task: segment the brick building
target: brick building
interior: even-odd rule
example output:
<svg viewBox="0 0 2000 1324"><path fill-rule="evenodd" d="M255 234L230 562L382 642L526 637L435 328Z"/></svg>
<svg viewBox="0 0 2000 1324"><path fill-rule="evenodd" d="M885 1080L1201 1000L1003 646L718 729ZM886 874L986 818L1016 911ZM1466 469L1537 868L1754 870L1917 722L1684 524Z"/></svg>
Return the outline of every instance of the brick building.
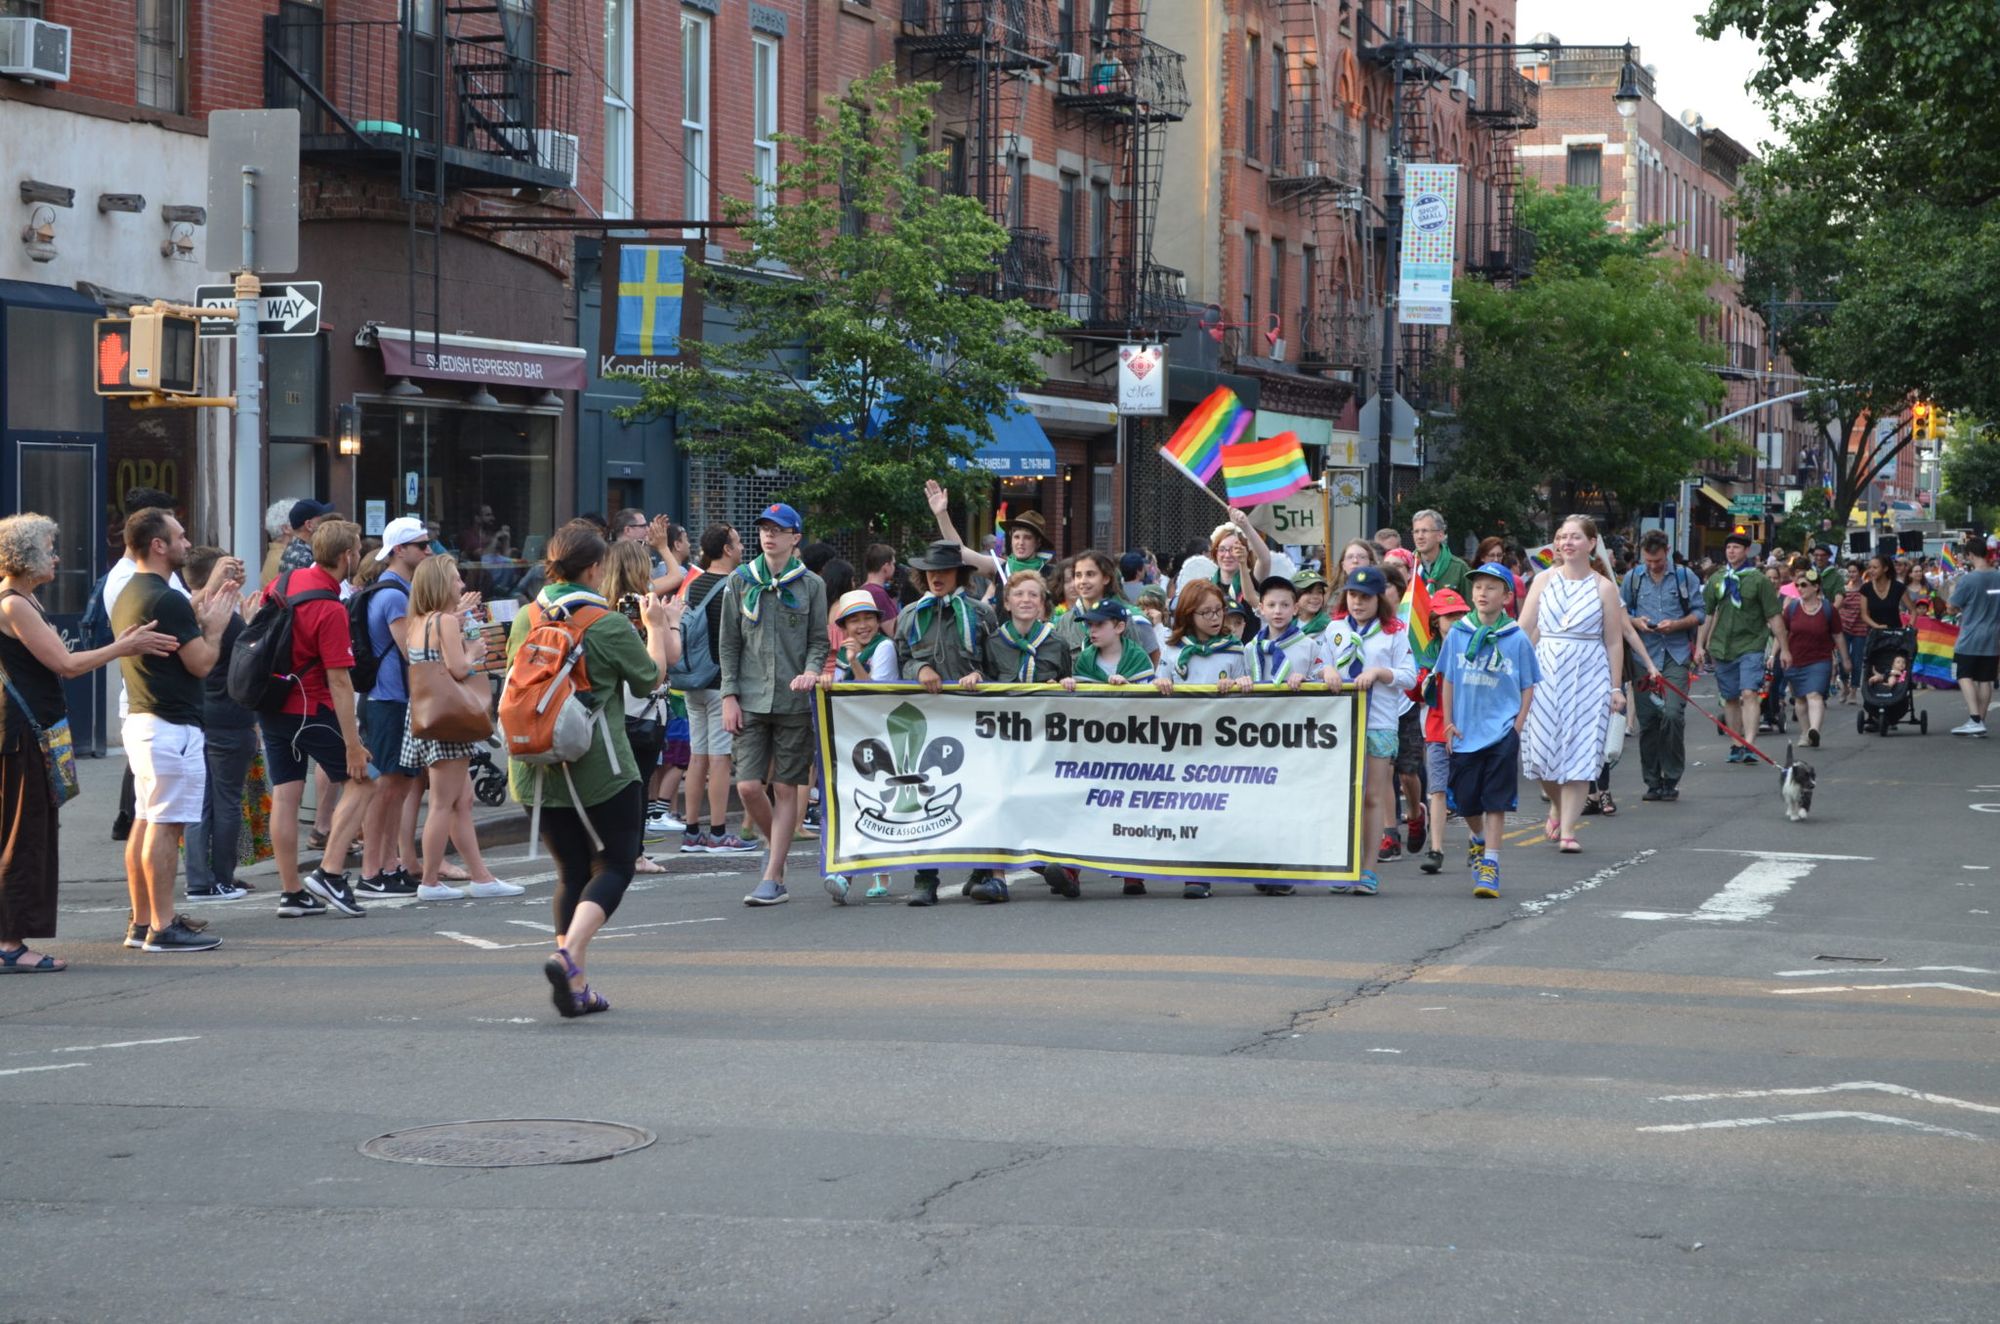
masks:
<svg viewBox="0 0 2000 1324"><path fill-rule="evenodd" d="M1519 146L1522 174L1545 187L1582 186L1612 204L1611 223L1628 229L1653 224L1668 226L1667 253L1714 263L1721 277L1711 291L1721 311L1706 329L1728 394L1715 418L1803 387L1786 355L1772 355L1766 299L1742 287L1736 220L1727 214L1742 167L1754 158L1750 150L1692 109L1675 115L1655 101L1652 72L1641 64L1637 70L1642 99L1631 117L1621 117L1613 100L1625 59L1623 47L1570 47L1524 65L1522 72L1540 83L1541 121ZM1734 522L1728 514L1731 497L1781 494L1817 483L1828 449L1797 403L1785 403L1722 426L1744 448L1740 457L1706 463L1702 482L1686 484L1692 551L1715 550ZM1767 525L1750 521L1756 533Z"/></svg>

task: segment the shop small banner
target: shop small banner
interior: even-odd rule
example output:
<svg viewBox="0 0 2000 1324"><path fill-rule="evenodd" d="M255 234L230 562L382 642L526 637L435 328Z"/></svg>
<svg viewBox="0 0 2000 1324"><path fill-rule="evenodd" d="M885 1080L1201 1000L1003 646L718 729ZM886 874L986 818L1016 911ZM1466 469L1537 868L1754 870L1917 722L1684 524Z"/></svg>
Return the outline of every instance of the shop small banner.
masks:
<svg viewBox="0 0 2000 1324"><path fill-rule="evenodd" d="M1398 320L1404 324L1451 325L1453 276L1456 258L1459 169L1458 165L1412 164L1405 167L1405 192L1409 199L1402 236Z"/></svg>
<svg viewBox="0 0 2000 1324"><path fill-rule="evenodd" d="M1361 865L1360 784L1365 748L1365 696L1316 686L1217 695L1212 686L1182 686L1171 696L1140 686L991 685L931 695L908 685L837 685L817 690L818 734L824 795L823 866L828 873L1055 864L1141 878L1322 885L1355 878Z"/></svg>

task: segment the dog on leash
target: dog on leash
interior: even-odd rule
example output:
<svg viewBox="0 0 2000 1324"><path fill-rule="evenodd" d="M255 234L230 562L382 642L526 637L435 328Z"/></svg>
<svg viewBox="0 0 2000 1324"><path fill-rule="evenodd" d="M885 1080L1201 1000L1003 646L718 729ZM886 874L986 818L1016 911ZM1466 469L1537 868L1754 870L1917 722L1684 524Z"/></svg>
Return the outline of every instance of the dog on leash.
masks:
<svg viewBox="0 0 2000 1324"><path fill-rule="evenodd" d="M1813 793L1816 785L1816 775L1813 766L1795 759L1793 746L1788 742L1786 764L1781 771L1781 791L1788 821L1801 822L1807 819L1811 810Z"/></svg>

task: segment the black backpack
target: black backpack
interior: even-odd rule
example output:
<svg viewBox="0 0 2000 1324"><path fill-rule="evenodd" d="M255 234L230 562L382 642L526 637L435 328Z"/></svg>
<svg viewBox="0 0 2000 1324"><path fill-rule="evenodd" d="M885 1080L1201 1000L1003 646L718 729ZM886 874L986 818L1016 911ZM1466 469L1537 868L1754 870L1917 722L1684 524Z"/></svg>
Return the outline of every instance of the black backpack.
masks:
<svg viewBox="0 0 2000 1324"><path fill-rule="evenodd" d="M712 689L719 684L720 670L710 635L707 607L714 598L726 586L730 575L711 575L716 580L698 604L691 602L683 617L681 658L668 671L668 684L682 691Z"/></svg>
<svg viewBox="0 0 2000 1324"><path fill-rule="evenodd" d="M338 600L338 593L318 588L289 594L289 582L295 571L288 571L272 585L262 604L237 639L228 667L226 687L229 698L245 707L270 714L280 710L297 678L293 671L292 636L296 606L313 601Z"/></svg>
<svg viewBox="0 0 2000 1324"><path fill-rule="evenodd" d="M385 577L355 594L347 604L350 641L354 662L350 675L356 694L365 698L377 682L385 652L378 651L373 644L368 621L368 601L375 593L386 588L401 586L388 582Z"/></svg>

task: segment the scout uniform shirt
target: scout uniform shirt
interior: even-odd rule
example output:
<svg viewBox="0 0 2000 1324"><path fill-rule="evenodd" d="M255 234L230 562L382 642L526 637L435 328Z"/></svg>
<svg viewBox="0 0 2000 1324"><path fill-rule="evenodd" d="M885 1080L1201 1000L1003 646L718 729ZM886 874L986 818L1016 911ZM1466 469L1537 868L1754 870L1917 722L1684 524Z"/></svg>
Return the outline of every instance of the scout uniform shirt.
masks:
<svg viewBox="0 0 2000 1324"><path fill-rule="evenodd" d="M1252 660L1252 676L1260 683L1282 683L1297 675L1308 681L1318 681L1320 638L1306 632L1295 619L1280 636L1271 636L1268 626L1256 632L1248 645Z"/></svg>
<svg viewBox="0 0 2000 1324"><path fill-rule="evenodd" d="M1714 623L1709 638L1709 654L1719 663L1762 652L1771 638L1768 619L1780 614L1781 602L1767 577L1747 564L1743 571L1720 570L1713 575L1703 590L1703 606Z"/></svg>
<svg viewBox="0 0 2000 1324"><path fill-rule="evenodd" d="M810 693L790 690L791 681L801 674L819 674L829 651L826 590L823 581L795 560L768 585L760 582L757 572L761 556L737 568L723 588L720 615L722 629L718 652L721 696L736 697L745 713L807 715L812 701Z"/></svg>
<svg viewBox="0 0 2000 1324"><path fill-rule="evenodd" d="M1035 622L1025 634L1018 631L1009 617L985 638L982 665L978 668L983 676L994 682L1051 683L1071 676L1075 654L1058 626L1048 621Z"/></svg>
<svg viewBox="0 0 2000 1324"><path fill-rule="evenodd" d="M1342 681L1350 680L1369 669L1388 668L1393 672L1393 682L1370 687L1367 724L1370 731L1396 730L1402 714L1413 705L1406 692L1415 682L1417 670L1407 631L1400 623L1386 624L1380 616L1364 624L1345 614L1334 619L1321 639L1322 664L1333 666Z"/></svg>
<svg viewBox="0 0 2000 1324"><path fill-rule="evenodd" d="M1202 645L1190 637L1178 645L1168 644L1162 655L1162 669L1178 683L1213 684L1225 678L1235 679L1250 676L1250 660L1245 646L1235 636L1224 633Z"/></svg>
<svg viewBox="0 0 2000 1324"><path fill-rule="evenodd" d="M954 684L970 673L984 674L985 641L995 627L995 616L987 605L971 598L961 590L943 598L928 594L904 609L898 618L897 648L904 676L917 680L924 665L931 667L946 684Z"/></svg>

